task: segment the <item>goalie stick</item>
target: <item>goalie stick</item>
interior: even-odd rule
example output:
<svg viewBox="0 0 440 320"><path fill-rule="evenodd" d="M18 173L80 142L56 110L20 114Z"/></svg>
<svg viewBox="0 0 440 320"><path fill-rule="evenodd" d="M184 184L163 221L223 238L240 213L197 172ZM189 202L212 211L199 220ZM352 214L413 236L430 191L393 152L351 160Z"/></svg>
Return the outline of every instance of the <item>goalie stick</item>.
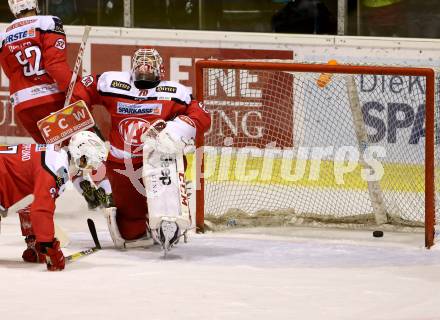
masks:
<svg viewBox="0 0 440 320"><path fill-rule="evenodd" d="M66 261L72 262L77 260L85 256L87 256L94 253L98 251L102 248L98 239L95 225L93 220L89 218L87 221L88 227L95 245L95 247L80 251L73 254L65 257Z"/></svg>

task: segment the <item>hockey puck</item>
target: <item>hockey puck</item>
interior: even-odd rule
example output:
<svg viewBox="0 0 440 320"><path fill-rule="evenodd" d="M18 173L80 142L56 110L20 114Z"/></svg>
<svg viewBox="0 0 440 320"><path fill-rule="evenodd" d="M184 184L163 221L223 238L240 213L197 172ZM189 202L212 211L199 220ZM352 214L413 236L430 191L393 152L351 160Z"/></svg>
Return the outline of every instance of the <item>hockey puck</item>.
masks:
<svg viewBox="0 0 440 320"><path fill-rule="evenodd" d="M377 230L375 231L373 231L373 237L383 237L383 231Z"/></svg>

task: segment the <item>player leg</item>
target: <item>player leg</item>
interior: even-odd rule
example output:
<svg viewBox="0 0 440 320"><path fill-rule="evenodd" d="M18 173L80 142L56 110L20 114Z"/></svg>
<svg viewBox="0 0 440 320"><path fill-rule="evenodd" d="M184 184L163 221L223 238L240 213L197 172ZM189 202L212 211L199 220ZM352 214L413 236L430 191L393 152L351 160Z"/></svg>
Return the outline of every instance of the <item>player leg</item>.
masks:
<svg viewBox="0 0 440 320"><path fill-rule="evenodd" d="M146 242L143 240L148 240L148 213L146 200L143 186L141 181L137 182L143 187L137 188L128 175L134 174L127 171L124 164L107 161L107 175L111 185L112 189L113 198L116 209L112 208L106 209L106 216L111 236L117 248L127 248L133 246L145 246L153 244L151 240ZM133 164L134 171L138 170L143 164ZM115 170L121 170L124 174Z"/></svg>
<svg viewBox="0 0 440 320"><path fill-rule="evenodd" d="M21 227L22 235L25 236L25 241L27 245L27 249L23 253L22 257L24 261L34 263L44 263L46 260L45 255L40 252L32 226L30 215L30 204L24 208L17 211L19 218Z"/></svg>
<svg viewBox="0 0 440 320"><path fill-rule="evenodd" d="M37 125L37 121L47 116L51 113L56 111L62 108L64 103L63 98L52 103L48 104L41 105L30 108L25 109L17 112L17 116L22 125L37 143L44 144L45 142Z"/></svg>

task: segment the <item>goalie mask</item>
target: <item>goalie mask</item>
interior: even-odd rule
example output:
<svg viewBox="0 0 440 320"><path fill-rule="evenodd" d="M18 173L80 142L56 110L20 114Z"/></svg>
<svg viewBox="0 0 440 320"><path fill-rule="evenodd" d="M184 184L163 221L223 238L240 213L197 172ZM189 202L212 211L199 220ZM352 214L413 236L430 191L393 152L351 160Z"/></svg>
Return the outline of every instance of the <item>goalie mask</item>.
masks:
<svg viewBox="0 0 440 320"><path fill-rule="evenodd" d="M107 154L108 152L105 144L95 133L88 131L82 131L73 135L69 143L68 148L70 155L76 167L80 169L98 169L107 158Z"/></svg>
<svg viewBox="0 0 440 320"><path fill-rule="evenodd" d="M134 54L132 58L132 75L136 88L141 89L150 89L156 87L160 82L164 72L163 65L163 61L157 50L153 49L138 49Z"/></svg>
<svg viewBox="0 0 440 320"><path fill-rule="evenodd" d="M27 11L36 10L37 13L39 13L38 1L36 0L8 0L9 7L11 11L16 17L21 13Z"/></svg>

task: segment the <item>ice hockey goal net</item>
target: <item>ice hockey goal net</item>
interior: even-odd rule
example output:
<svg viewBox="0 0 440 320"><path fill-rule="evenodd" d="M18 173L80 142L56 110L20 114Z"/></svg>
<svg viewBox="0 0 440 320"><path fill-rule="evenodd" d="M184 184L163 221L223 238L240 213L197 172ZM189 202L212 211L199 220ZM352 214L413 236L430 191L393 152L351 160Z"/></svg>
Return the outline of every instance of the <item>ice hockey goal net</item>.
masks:
<svg viewBox="0 0 440 320"><path fill-rule="evenodd" d="M197 226L202 231L207 221L221 225L251 225L259 222L284 225L306 223L347 224L352 227L398 225L424 228L426 247L433 245L436 207L436 173L434 160L436 131L434 122L435 74L432 69L399 67L288 63L284 62L257 62L202 60L196 64L197 98L204 103L212 118L211 130L203 137L199 137L199 143L204 145L202 173L197 193Z"/></svg>

